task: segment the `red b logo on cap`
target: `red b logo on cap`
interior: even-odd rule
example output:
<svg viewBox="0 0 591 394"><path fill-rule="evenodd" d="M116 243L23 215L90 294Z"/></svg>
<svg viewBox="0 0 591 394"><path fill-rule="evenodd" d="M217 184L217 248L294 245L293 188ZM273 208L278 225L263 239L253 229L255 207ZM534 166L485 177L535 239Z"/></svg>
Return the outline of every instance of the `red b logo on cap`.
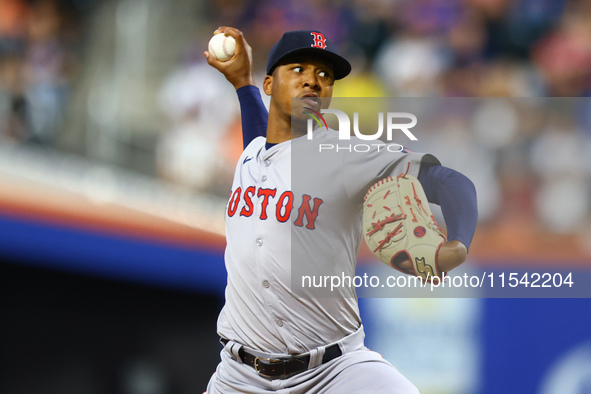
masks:
<svg viewBox="0 0 591 394"><path fill-rule="evenodd" d="M314 32L310 33L314 38L314 43L310 46L315 48L326 49L326 39L322 33Z"/></svg>

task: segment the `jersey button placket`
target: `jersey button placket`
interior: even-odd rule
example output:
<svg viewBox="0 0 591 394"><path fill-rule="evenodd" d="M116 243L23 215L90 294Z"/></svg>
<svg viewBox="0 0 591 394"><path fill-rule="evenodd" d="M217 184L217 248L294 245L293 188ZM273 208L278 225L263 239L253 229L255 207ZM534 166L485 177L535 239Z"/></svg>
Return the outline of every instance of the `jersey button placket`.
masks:
<svg viewBox="0 0 591 394"><path fill-rule="evenodd" d="M271 165L271 161L269 159L265 159L264 162L265 167L269 167ZM266 174L263 174L261 177L261 182L265 182L268 178Z"/></svg>
<svg viewBox="0 0 591 394"><path fill-rule="evenodd" d="M265 289L263 296L265 302L269 308L269 313L277 328L284 328L284 322L282 319L278 318L276 313L277 309L275 294L271 285L271 283L268 279L264 279L261 283L263 288ZM268 174L266 173L265 167L269 168L273 162L269 159L265 159L262 164L265 166L260 168L260 175L259 182L264 182L268 180ZM257 251L257 255L262 258L267 252L262 248L263 244L263 238L264 234L260 233L256 239ZM262 221L257 224L261 225ZM260 215L260 211L256 213Z"/></svg>

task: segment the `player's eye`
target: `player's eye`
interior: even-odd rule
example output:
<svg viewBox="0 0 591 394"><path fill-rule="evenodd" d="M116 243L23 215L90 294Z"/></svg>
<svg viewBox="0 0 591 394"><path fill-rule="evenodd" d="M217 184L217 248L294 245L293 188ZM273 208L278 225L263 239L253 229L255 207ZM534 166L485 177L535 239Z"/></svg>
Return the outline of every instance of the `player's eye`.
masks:
<svg viewBox="0 0 591 394"><path fill-rule="evenodd" d="M330 80L334 79L333 78L333 73L327 70L321 70L318 72L318 76L321 78L324 78Z"/></svg>
<svg viewBox="0 0 591 394"><path fill-rule="evenodd" d="M304 72L303 71L303 67L299 66L294 67L293 70L298 73Z"/></svg>

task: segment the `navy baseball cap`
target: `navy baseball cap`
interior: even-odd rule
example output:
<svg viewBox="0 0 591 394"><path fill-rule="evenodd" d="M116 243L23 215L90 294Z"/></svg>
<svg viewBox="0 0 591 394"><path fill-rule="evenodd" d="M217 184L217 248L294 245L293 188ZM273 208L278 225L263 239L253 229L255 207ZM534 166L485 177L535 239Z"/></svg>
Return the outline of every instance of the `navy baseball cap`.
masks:
<svg viewBox="0 0 591 394"><path fill-rule="evenodd" d="M273 71L279 64L283 60L288 56L300 54L310 54L316 57L322 58L333 66L335 79L342 79L350 73L351 69L350 63L336 52L336 48L331 41L326 38L322 32L310 30L302 30L298 31L292 31L286 32L278 42L272 47L267 64L267 75L271 75Z"/></svg>

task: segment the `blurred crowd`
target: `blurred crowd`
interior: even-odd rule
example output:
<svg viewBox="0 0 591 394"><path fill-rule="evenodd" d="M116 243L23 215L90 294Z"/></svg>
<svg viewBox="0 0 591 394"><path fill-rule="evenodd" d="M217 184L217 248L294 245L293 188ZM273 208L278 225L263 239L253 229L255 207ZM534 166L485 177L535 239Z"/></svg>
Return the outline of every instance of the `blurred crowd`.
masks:
<svg viewBox="0 0 591 394"><path fill-rule="evenodd" d="M206 64L202 55L212 32L220 25L234 26L243 31L253 49L256 82L261 85L269 49L285 30L318 29L326 33L353 65L353 73L335 86L334 96L353 97L575 97L581 102L570 106L579 110L527 116L527 109L512 110L507 104L492 104L479 111L472 123L455 129L453 121L439 128L442 142L434 145L446 165L470 168L470 174L480 191L482 226L501 222L507 229L516 219L551 234L578 235L577 247L591 249L591 117L586 97L591 96L591 0L201 0L169 0L169 6L185 2L195 4L193 16L196 36L182 59L159 83L160 89L152 99L158 103L163 121L153 151L156 175L167 181L226 197L235 162L241 150L239 110L234 91L221 75ZM0 0L0 141L38 142L51 147L62 125L75 75L86 66L80 55L86 26L71 6L85 1L33 0ZM112 0L108 2L136 4L134 0Z"/></svg>
<svg viewBox="0 0 591 394"><path fill-rule="evenodd" d="M298 0L272 1L209 0L210 31L221 25L235 26L243 31L253 49L257 84L261 85L269 49L285 30L318 29L324 32L353 64L353 73L335 86L334 96L360 97L588 97L591 93L591 0ZM591 254L591 106L586 98L578 102L551 101L540 105L526 99L513 106L510 102L488 101L468 119L449 118L447 122L435 126L426 146L448 166L462 170L474 180L479 193L481 232L490 241L476 244L492 253L501 244L509 253L520 254L538 250L540 255L549 257L548 248L568 249L575 258ZM237 102L222 77L210 74L202 58L192 63L202 76L194 85L219 91L228 104ZM222 156L237 138L234 129L226 127L216 131L218 142L210 151ZM551 111L553 105L564 106L564 110ZM213 108L211 100L201 108ZM230 161L227 168L233 169L234 161Z"/></svg>
<svg viewBox="0 0 591 394"><path fill-rule="evenodd" d="M72 8L66 7L59 0L0 0L0 143L34 143L49 147L54 144L57 132L62 124L70 87L78 62L78 47L79 41L77 20Z"/></svg>
<svg viewBox="0 0 591 394"><path fill-rule="evenodd" d="M245 32L255 53L259 68L263 67L269 49L283 31L294 29L320 29L338 45L348 58L353 58L355 74L369 73L376 77L384 95L409 96L586 96L591 92L591 1L585 0L295 0L278 1L268 0L249 1L230 0L211 0L211 10L219 24L238 26Z"/></svg>

